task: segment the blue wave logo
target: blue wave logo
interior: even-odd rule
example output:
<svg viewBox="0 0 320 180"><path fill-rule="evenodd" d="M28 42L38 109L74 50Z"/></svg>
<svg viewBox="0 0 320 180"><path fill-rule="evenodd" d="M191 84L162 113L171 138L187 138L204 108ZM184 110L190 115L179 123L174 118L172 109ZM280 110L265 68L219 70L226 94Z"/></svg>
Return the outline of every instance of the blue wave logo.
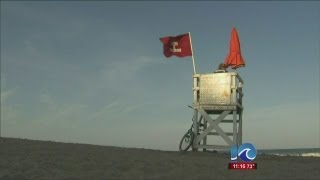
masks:
<svg viewBox="0 0 320 180"><path fill-rule="evenodd" d="M237 145L233 145L231 149L231 161L236 161L238 156Z"/></svg>
<svg viewBox="0 0 320 180"><path fill-rule="evenodd" d="M255 148L252 144L248 143L243 143L238 149L236 145L233 145L231 149L231 161L236 161L238 156L243 161L248 162L252 161L256 158L257 152Z"/></svg>

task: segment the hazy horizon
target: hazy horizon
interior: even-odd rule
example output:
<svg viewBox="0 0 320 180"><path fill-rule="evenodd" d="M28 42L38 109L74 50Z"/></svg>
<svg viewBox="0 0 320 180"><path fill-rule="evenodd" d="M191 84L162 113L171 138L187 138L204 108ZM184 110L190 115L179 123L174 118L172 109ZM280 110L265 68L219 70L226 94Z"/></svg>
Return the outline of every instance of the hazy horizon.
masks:
<svg viewBox="0 0 320 180"><path fill-rule="evenodd" d="M54 141L167 150L178 150L178 142L191 125L192 111L186 106L192 104L193 97L192 88L192 62L190 57L182 58L173 57L168 59L162 54L162 45L159 38L191 32L197 73L209 73L216 69L219 63L223 62L229 50L230 35L232 27L236 27L239 35L242 53L247 66L237 70L244 81L243 142L251 142L259 149L301 148L305 147L320 148L320 72L320 2L220 2L171 2L167 1L159 2L57 1L34 2L12 1L1 1L1 136Z"/></svg>

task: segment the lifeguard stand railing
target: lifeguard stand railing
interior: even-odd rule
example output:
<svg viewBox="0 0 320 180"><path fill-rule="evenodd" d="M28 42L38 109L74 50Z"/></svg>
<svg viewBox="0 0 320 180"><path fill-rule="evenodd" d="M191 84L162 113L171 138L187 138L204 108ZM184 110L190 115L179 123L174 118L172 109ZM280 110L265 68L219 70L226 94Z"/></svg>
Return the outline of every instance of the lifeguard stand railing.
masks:
<svg viewBox="0 0 320 180"><path fill-rule="evenodd" d="M201 74L195 74L193 77L194 82L193 87L194 100L193 101L194 112L193 123L195 137L192 146L192 150L197 151L199 148L204 150L208 149L218 150L225 149L230 149L232 145L236 144L239 146L242 142L242 115L243 111L242 100L243 95L242 90L243 81L237 72L223 72L215 71L215 73ZM207 139L210 135L222 137L226 144L221 144L215 143L211 144L207 144ZM232 132L226 132L218 125L223 123L232 123L233 125ZM203 125L203 131L199 132L199 126ZM224 118L231 116L233 118L226 119ZM212 119L212 115L218 116Z"/></svg>

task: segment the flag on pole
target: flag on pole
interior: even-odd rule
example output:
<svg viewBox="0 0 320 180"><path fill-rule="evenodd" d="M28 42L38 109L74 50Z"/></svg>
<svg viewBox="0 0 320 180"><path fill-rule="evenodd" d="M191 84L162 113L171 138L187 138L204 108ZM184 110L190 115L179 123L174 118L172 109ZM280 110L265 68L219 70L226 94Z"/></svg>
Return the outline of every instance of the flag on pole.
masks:
<svg viewBox="0 0 320 180"><path fill-rule="evenodd" d="M226 68L230 66L233 68L231 69L235 69L246 66L245 65L245 62L241 54L241 50L239 38L237 32L235 28L233 28L231 33L230 48L228 56L226 58L224 63L225 67Z"/></svg>
<svg viewBox="0 0 320 180"><path fill-rule="evenodd" d="M160 40L163 44L163 52L164 56L168 58L172 56L182 57L191 56L193 55L192 52L191 42L190 33L186 33L186 34L179 35L174 37L173 36L169 36L160 38Z"/></svg>

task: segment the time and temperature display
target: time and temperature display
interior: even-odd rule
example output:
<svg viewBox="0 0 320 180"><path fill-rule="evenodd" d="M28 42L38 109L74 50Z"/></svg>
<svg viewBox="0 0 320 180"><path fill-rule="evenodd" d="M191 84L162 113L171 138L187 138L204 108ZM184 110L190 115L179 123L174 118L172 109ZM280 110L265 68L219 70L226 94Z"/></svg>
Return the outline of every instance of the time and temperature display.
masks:
<svg viewBox="0 0 320 180"><path fill-rule="evenodd" d="M242 170L240 169L245 170L253 170L257 169L257 163L249 162L232 162L230 163L229 164L229 169L238 169Z"/></svg>

